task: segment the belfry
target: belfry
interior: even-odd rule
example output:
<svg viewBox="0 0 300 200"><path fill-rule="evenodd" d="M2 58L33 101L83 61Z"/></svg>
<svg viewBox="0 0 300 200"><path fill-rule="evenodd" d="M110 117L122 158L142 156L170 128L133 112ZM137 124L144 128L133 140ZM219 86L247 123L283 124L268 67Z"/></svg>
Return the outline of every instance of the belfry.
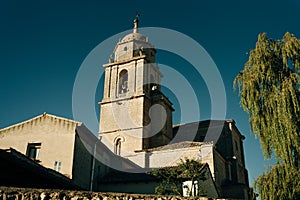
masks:
<svg viewBox="0 0 300 200"><path fill-rule="evenodd" d="M167 144L173 138L172 127L172 104L166 96L161 92L160 83L162 76L158 66L155 62L156 51L154 47L149 43L148 38L138 32L138 16L134 21L134 25L133 32L122 38L117 44L112 55L109 60L109 63L104 65L105 71L104 93L102 101L99 103L101 107L99 137L102 142L112 151L118 155L125 156L135 152Z"/></svg>

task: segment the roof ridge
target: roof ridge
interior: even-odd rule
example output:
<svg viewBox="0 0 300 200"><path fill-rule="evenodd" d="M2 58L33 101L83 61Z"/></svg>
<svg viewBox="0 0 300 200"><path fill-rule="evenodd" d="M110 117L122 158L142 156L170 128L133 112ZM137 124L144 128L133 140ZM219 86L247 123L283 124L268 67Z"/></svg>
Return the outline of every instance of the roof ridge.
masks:
<svg viewBox="0 0 300 200"><path fill-rule="evenodd" d="M64 120L65 121L73 122L74 123L79 123L79 124L83 123L72 119L69 119L65 117L58 116L51 114L47 113L43 113L42 117L44 115L49 115L47 116L51 117Z"/></svg>
<svg viewBox="0 0 300 200"><path fill-rule="evenodd" d="M35 116L35 117L28 119L24 121L18 122L20 123L13 124L9 126L5 127L1 129L0 128L0 132L6 130L11 129L9 128L20 126L22 125L38 119L42 117L48 117L46 116L50 117L63 120L66 121L78 124L81 124L82 122L77 121L70 119L58 116L44 112L43 114Z"/></svg>
<svg viewBox="0 0 300 200"><path fill-rule="evenodd" d="M186 125L194 124L198 123L213 122L234 122L234 120L232 119L206 119L204 120L195 121L191 122L187 122L176 124L175 124L171 127L173 128Z"/></svg>
<svg viewBox="0 0 300 200"><path fill-rule="evenodd" d="M165 150L169 150L173 148L174 149L180 149L188 147L202 146L200 145L206 144L206 142L202 142L188 141L181 141L179 142L173 143L161 146L148 149L146 149L146 152L157 151Z"/></svg>

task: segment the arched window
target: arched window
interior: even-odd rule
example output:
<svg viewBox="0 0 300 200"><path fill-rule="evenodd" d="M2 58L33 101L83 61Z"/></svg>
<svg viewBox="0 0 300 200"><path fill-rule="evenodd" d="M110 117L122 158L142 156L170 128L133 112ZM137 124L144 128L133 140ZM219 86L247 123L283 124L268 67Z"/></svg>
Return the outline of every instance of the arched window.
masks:
<svg viewBox="0 0 300 200"><path fill-rule="evenodd" d="M125 70L122 70L119 74L119 94L122 94L128 92L128 71L124 69Z"/></svg>
<svg viewBox="0 0 300 200"><path fill-rule="evenodd" d="M115 154L120 156L121 154L121 138L120 138L116 140L115 145Z"/></svg>

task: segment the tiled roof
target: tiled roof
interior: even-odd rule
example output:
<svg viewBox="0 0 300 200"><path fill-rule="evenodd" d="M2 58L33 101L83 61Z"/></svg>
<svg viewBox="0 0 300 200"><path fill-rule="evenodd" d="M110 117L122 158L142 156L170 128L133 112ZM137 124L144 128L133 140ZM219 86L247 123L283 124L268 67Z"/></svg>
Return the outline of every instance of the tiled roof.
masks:
<svg viewBox="0 0 300 200"><path fill-rule="evenodd" d="M0 149L0 161L1 159L0 166L0 185L8 186L25 187L48 188L54 188L75 189L79 189L79 186L75 185L72 180L68 178L60 173L48 168L46 168L19 152L11 148L10 149L4 150Z"/></svg>
<svg viewBox="0 0 300 200"><path fill-rule="evenodd" d="M127 182L125 183L132 182L141 182L154 181L158 181L160 180L156 177L148 173L129 173L113 170L105 176L100 180L99 181L100 184L109 183L118 183ZM208 165L207 163L204 163L201 168L201 170L209 170ZM169 166L171 167L166 167L169 168L173 168L176 166ZM156 170L158 169L153 169Z"/></svg>
<svg viewBox="0 0 300 200"><path fill-rule="evenodd" d="M123 172L115 170L111 170L109 173L99 180L99 183L111 183L130 182L144 182L157 180L158 179L149 174L143 173L131 173Z"/></svg>
<svg viewBox="0 0 300 200"><path fill-rule="evenodd" d="M163 146L152 148L151 149L147 149L147 152L157 151L164 150L170 150L186 148L191 147L200 146L205 143L201 142L198 142L184 141L185 142L181 142L170 144Z"/></svg>
<svg viewBox="0 0 300 200"><path fill-rule="evenodd" d="M173 127L174 141L177 142L187 141L202 142L216 142L223 130L225 123L230 122L232 121L228 120L204 120L206 121L201 121L184 124L174 125Z"/></svg>

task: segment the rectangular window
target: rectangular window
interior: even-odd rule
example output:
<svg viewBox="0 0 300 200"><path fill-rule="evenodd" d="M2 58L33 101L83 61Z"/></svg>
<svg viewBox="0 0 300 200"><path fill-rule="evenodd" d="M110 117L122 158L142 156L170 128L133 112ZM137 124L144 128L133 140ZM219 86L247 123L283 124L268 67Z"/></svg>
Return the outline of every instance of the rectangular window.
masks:
<svg viewBox="0 0 300 200"><path fill-rule="evenodd" d="M58 172L62 171L61 170L61 161L55 161L54 164L54 170Z"/></svg>
<svg viewBox="0 0 300 200"><path fill-rule="evenodd" d="M41 149L41 143L28 143L27 147L27 151L26 155L31 159L37 161L38 161L40 149Z"/></svg>

